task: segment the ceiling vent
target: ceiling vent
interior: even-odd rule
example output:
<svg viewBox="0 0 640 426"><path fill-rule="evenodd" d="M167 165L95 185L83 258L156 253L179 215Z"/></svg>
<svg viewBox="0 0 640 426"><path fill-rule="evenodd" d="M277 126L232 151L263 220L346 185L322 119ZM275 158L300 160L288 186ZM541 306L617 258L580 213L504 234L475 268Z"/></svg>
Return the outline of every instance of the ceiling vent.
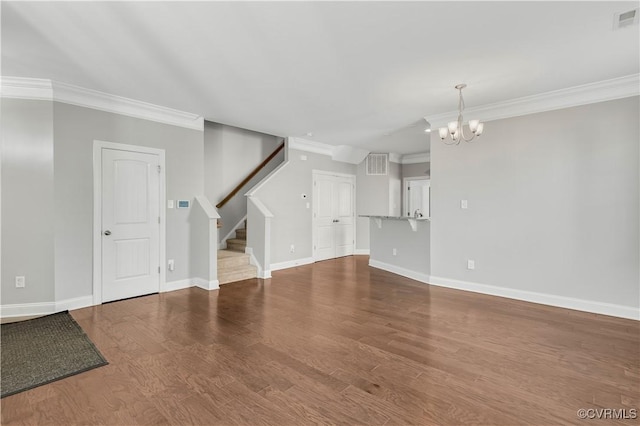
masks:
<svg viewBox="0 0 640 426"><path fill-rule="evenodd" d="M618 13L614 14L614 30L616 30L630 26L637 25L639 21L640 9L636 8L626 12Z"/></svg>
<svg viewBox="0 0 640 426"><path fill-rule="evenodd" d="M366 165L366 175L387 175L388 163L388 154L372 153L367 156Z"/></svg>

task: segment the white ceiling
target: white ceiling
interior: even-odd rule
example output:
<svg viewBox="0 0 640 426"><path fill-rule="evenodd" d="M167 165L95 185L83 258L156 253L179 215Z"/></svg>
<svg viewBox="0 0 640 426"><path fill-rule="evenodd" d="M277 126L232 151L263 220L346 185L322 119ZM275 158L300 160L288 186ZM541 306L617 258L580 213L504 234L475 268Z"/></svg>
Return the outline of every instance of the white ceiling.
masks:
<svg viewBox="0 0 640 426"><path fill-rule="evenodd" d="M613 31L613 14L638 7L638 2L166 2L2 2L2 76L45 78L199 114L209 120L281 136L298 136L332 145L353 145L375 151L390 151L402 154L425 151L424 117L457 109L456 83L465 82L469 86L464 92L468 108L639 73L640 69L639 26Z"/></svg>

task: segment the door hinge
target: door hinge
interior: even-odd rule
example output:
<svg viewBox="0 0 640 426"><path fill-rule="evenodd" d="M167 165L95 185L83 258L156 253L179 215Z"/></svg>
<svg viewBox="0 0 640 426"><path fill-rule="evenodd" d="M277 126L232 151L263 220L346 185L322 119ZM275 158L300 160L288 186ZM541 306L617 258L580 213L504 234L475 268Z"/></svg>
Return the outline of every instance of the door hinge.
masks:
<svg viewBox="0 0 640 426"><path fill-rule="evenodd" d="M161 269L159 265L158 267L158 273L160 274L161 273Z"/></svg>
<svg viewBox="0 0 640 426"><path fill-rule="evenodd" d="M159 216L158 218L158 224L162 223L161 222L161 218Z"/></svg>
<svg viewBox="0 0 640 426"><path fill-rule="evenodd" d="M159 164L157 167L158 173L161 173L161 167Z"/></svg>
<svg viewBox="0 0 640 426"><path fill-rule="evenodd" d="M314 244L313 249L316 250L316 245L315 246Z"/></svg>

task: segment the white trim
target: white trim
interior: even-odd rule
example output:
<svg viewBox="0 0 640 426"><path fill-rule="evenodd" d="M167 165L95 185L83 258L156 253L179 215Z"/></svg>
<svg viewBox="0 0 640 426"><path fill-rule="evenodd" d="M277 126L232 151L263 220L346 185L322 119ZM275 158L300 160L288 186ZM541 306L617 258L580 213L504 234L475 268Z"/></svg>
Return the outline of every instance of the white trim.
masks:
<svg viewBox="0 0 640 426"><path fill-rule="evenodd" d="M519 300L546 305L563 308L636 320L640 320L640 309L631 307L607 303L541 293L515 289L464 281L432 276L429 284L444 287L485 294Z"/></svg>
<svg viewBox="0 0 640 426"><path fill-rule="evenodd" d="M370 255L370 249L355 249L354 251L354 255Z"/></svg>
<svg viewBox="0 0 640 426"><path fill-rule="evenodd" d="M250 264L257 267L257 278L266 279L272 278L270 269L263 269L255 256L251 247L245 247L245 254L248 254L250 257Z"/></svg>
<svg viewBox="0 0 640 426"><path fill-rule="evenodd" d="M300 138L291 137L289 140L288 148L303 151L324 155L329 156L333 156L333 151L335 147L331 145L319 142L312 141Z"/></svg>
<svg viewBox="0 0 640 426"><path fill-rule="evenodd" d="M168 292L173 291L189 288L194 286L192 279L184 279L182 280L178 280L165 283L160 289L160 293Z"/></svg>
<svg viewBox="0 0 640 426"><path fill-rule="evenodd" d="M558 90L514 99L476 107L466 108L464 113L465 117L478 119L484 121L489 121L578 106L640 95L640 73L627 76ZM436 130L440 127L445 127L449 121L454 121L458 115L458 111L450 111L445 113L424 117L431 125L432 129Z"/></svg>
<svg viewBox="0 0 640 426"><path fill-rule="evenodd" d="M226 241L228 240L232 233L236 233L235 232L243 222L247 219L246 213L243 217L231 230L218 244L218 248L219 247L225 246L223 247L226 248Z"/></svg>
<svg viewBox="0 0 640 426"><path fill-rule="evenodd" d="M401 164L409 164L426 163L430 162L430 155L429 151L424 153L406 154L402 156L401 160Z"/></svg>
<svg viewBox="0 0 640 426"><path fill-rule="evenodd" d="M388 158L389 162L393 162L399 164L403 163L402 162L402 155L401 155L397 153L391 152L388 154Z"/></svg>
<svg viewBox="0 0 640 426"><path fill-rule="evenodd" d="M272 263L270 266L270 271L274 271L291 268L310 264L314 263L313 257L308 257L287 261L276 263Z"/></svg>
<svg viewBox="0 0 640 426"><path fill-rule="evenodd" d="M102 249L101 238L96 237L102 234L102 201L101 197L102 191L102 149L110 149L153 154L158 155L161 171L159 181L160 188L159 201L160 228L159 232L160 258L159 262L160 272L159 291L164 288L166 280L166 238L166 173L165 150L161 149L95 140L93 144L93 256L93 304L98 305L102 303Z"/></svg>
<svg viewBox="0 0 640 426"><path fill-rule="evenodd" d="M56 302L41 302L39 303L11 304L5 305L0 305L0 318L20 317L24 316L47 315L55 312Z"/></svg>
<svg viewBox="0 0 640 426"><path fill-rule="evenodd" d="M208 280L198 277L196 277L191 280L194 284L194 286L196 286L205 290L209 291L214 290L218 290L220 287L219 280Z"/></svg>
<svg viewBox="0 0 640 426"><path fill-rule="evenodd" d="M204 118L199 115L124 97L110 94L65 83L44 79L17 77L2 77L2 86L1 97L6 98L12 98L38 100L49 100L123 115L201 131L204 131Z"/></svg>
<svg viewBox="0 0 640 426"><path fill-rule="evenodd" d="M382 262L370 258L369 262L369 266L380 269L390 272L425 283L430 283L430 276L426 274L414 271L394 265Z"/></svg>
<svg viewBox="0 0 640 426"><path fill-rule="evenodd" d="M30 78L8 77L0 77L0 96L3 98L24 99L31 100L40 100L53 101L53 88L51 80L46 79Z"/></svg>
<svg viewBox="0 0 640 426"><path fill-rule="evenodd" d="M91 296L86 296L67 299L55 302L55 311L58 312L69 310L69 311L88 307L93 306L93 296L89 295Z"/></svg>
<svg viewBox="0 0 640 426"><path fill-rule="evenodd" d="M87 307L93 306L93 296L83 296L74 298L62 300L54 302L43 302L19 304L0 305L0 318L23 317L42 315L47 315L68 310L70 311Z"/></svg>

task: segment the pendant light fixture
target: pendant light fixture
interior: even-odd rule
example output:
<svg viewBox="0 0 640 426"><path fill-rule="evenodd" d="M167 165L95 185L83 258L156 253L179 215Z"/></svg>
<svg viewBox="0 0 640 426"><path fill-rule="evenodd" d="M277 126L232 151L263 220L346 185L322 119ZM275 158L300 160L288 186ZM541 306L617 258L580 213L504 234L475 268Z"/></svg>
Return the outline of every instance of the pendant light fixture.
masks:
<svg viewBox="0 0 640 426"><path fill-rule="evenodd" d="M463 140L466 142L471 142L477 136L479 137L483 131L484 123L482 123L478 120L470 120L468 123L468 127L471 133L470 135L466 135L464 130L463 111L465 107L462 90L468 86L463 83L454 86L459 92L458 116L457 121L448 122L448 127L439 128L439 137L449 145L457 145ZM450 136L450 140L446 138Z"/></svg>

